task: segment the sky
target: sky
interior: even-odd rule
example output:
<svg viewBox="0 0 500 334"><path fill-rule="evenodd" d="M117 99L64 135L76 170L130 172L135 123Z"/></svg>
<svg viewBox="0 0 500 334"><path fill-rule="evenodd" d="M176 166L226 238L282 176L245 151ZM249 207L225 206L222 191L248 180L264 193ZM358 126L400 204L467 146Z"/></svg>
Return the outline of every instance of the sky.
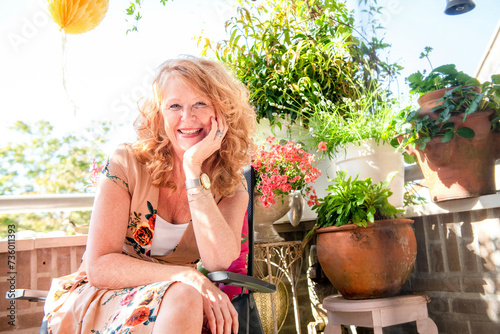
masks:
<svg viewBox="0 0 500 334"><path fill-rule="evenodd" d="M130 24L126 22L127 1L111 0L108 11L102 23L93 30L79 35L67 35L65 65L67 95L62 84L62 35L46 10L46 0L34 0L18 1L0 0L0 141L4 142L13 138L7 127L17 120L32 122L41 119L50 121L60 133L78 130L96 120L106 120L125 125L112 135L111 144L133 139L134 135L131 125L137 114L136 101L146 93L157 66L167 59L183 54L200 55L194 38L202 34L216 41L225 38L224 22L235 13L236 0L170 0L163 7L158 0L146 0L141 11L144 17L139 23L139 32L126 34ZM476 0L476 8L471 12L457 16L444 15L445 0L378 0L384 7L382 18L384 40L392 45L388 56L390 61L397 61L405 67L399 80L398 94L404 94L408 90L404 86L404 77L418 70L430 70L429 64L418 57L426 45L432 47L431 60L434 67L447 63L455 63L459 69L473 76L500 19L500 0Z"/></svg>

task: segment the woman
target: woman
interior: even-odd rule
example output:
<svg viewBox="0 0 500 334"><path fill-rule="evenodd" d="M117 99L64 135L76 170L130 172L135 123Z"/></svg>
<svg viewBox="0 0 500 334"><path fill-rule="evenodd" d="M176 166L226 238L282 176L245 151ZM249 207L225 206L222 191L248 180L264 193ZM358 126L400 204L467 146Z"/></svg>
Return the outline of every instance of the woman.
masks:
<svg viewBox="0 0 500 334"><path fill-rule="evenodd" d="M55 333L201 333L204 320L212 333L237 333L238 325L237 314L228 297L194 267L200 258L207 271L225 270L240 256L241 238L248 198L242 167L249 164L252 145L250 138L255 129L255 113L248 103L248 93L242 84L236 81L216 62L195 58L168 60L161 68L153 84L153 96L143 103L136 126L138 140L132 145L121 145L110 158L104 170L95 198L85 256L78 272L74 275L54 281L45 310L50 330Z"/></svg>

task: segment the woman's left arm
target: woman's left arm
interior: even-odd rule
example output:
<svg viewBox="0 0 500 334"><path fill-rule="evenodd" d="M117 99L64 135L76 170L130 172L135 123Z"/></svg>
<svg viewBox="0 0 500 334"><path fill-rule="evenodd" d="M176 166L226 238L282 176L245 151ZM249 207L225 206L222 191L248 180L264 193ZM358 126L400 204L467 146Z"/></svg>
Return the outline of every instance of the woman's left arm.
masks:
<svg viewBox="0 0 500 334"><path fill-rule="evenodd" d="M217 205L209 190L205 190L201 193L191 197L189 204L197 243L203 265L208 271L226 270L239 255L241 250L241 233L249 196L243 184L239 184L237 188L234 196L225 198Z"/></svg>
<svg viewBox="0 0 500 334"><path fill-rule="evenodd" d="M234 196L223 198L217 205L209 189L200 192L201 187L188 189L189 205L197 244L204 267L209 271L226 270L235 259L239 256L241 248L241 235L243 222L248 202L248 193L243 182L236 187ZM205 138L185 152L183 158L183 168L186 179L200 177L202 164L208 157L221 148L221 144L228 129L226 121L223 117L211 117L211 130ZM218 130L222 132L222 136L217 135Z"/></svg>

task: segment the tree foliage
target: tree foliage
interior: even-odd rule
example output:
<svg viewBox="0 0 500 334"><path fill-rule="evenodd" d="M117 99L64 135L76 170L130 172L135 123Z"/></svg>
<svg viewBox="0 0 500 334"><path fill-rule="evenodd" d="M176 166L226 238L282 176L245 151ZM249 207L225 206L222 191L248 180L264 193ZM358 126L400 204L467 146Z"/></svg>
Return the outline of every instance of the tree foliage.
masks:
<svg viewBox="0 0 500 334"><path fill-rule="evenodd" d="M106 142L106 135L110 130L109 124L101 122L94 127L85 129L81 135L72 133L58 136L54 133L54 127L46 121L40 121L33 124L18 121L9 129L14 130L16 141L7 143L0 148L0 195L55 194L84 193L92 192L89 169L94 158L101 166L105 159L103 146ZM69 220L77 225L88 224L90 212L73 212L69 214L64 212L47 212L49 213L9 214L0 216L0 234L3 238L6 233L6 226L13 223L18 225L18 230L29 229L39 231L47 231L64 228L62 223Z"/></svg>

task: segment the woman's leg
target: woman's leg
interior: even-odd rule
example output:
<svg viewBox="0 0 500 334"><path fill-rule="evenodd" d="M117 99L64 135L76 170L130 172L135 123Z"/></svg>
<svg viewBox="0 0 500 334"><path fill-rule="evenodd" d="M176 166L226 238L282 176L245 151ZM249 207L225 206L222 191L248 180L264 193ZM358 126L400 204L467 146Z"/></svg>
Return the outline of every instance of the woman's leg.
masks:
<svg viewBox="0 0 500 334"><path fill-rule="evenodd" d="M158 315L154 327L153 334L173 333L191 333L200 334L202 329L203 317L203 302L202 297L196 289L186 284L180 283L173 283L167 290L159 307Z"/></svg>

